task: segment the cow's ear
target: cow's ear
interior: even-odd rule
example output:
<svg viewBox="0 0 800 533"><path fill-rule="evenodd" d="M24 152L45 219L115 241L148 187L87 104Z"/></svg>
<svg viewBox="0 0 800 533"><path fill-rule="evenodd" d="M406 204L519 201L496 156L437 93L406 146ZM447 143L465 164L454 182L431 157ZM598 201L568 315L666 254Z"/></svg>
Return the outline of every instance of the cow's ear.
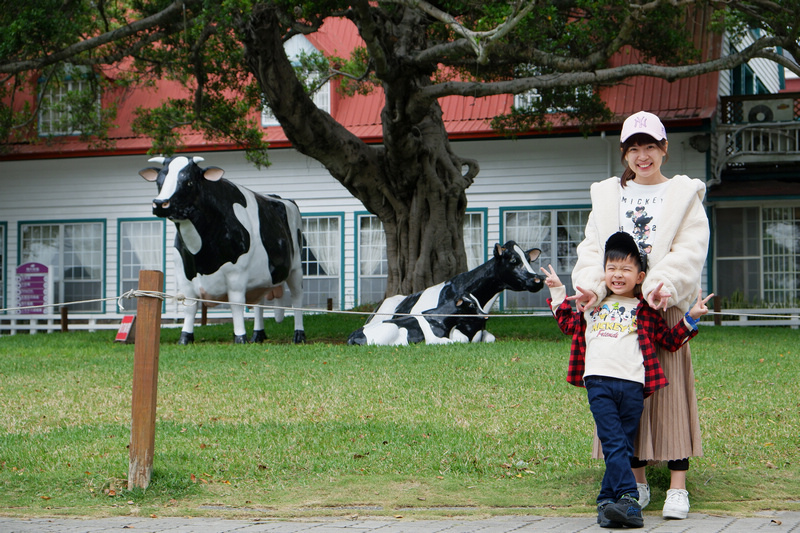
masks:
<svg viewBox="0 0 800 533"><path fill-rule="evenodd" d="M526 252L527 255L530 262L535 261L540 256L541 252L541 250L537 248L534 248Z"/></svg>
<svg viewBox="0 0 800 533"><path fill-rule="evenodd" d="M160 170L152 167L150 168L146 168L139 171L139 175L146 180L152 182L156 181L159 171Z"/></svg>
<svg viewBox="0 0 800 533"><path fill-rule="evenodd" d="M204 176L206 180L213 181L217 181L222 178L224 174L224 170L218 167L209 167L204 170Z"/></svg>

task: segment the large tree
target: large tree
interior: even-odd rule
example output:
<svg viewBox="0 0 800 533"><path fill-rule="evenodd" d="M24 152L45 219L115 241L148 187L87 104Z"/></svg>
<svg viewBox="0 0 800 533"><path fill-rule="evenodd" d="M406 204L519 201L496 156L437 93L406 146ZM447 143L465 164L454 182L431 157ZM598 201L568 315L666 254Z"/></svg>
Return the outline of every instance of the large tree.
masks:
<svg viewBox="0 0 800 533"><path fill-rule="evenodd" d="M651 76L671 80L732 68L754 58L767 58L800 73L781 50L799 58L800 12L797 0L515 0L492 2L481 0L348 0L291 1L287 0L29 0L25 2L4 2L0 18L5 29L0 36L0 72L5 74L0 112L0 133L6 140L22 140L38 103L23 107L13 104L31 76L56 83L63 64L99 69L112 64L128 73L113 80L140 84L160 77L182 81L188 89L186 100L170 100L158 109L142 110L136 122L137 131L153 137L155 152L170 153L180 149L180 133L190 129L237 142L257 165L268 162L261 134L252 113L267 103L295 148L322 163L332 175L381 220L385 228L389 263L388 294L414 292L466 269L462 232L467 190L479 172L479 162L457 153L449 143L438 99L449 95L482 96L538 92L533 106L496 119L497 128L513 132L548 126L553 117L589 126L609 113L597 96L599 89L635 76ZM309 93L335 75L342 79L342 91L365 91L380 87L385 97L382 115L383 145L368 145L314 105ZM283 43L294 35L314 33L328 16L351 19L365 44L347 58L302 57L298 65L285 55ZM726 56L705 58L694 46L688 27L699 9L712 14L709 31L726 31L733 36L755 28L760 34L748 48ZM74 95L83 134L101 140L114 115L96 113L92 99ZM638 50L639 63L612 66L611 57L628 47Z"/></svg>

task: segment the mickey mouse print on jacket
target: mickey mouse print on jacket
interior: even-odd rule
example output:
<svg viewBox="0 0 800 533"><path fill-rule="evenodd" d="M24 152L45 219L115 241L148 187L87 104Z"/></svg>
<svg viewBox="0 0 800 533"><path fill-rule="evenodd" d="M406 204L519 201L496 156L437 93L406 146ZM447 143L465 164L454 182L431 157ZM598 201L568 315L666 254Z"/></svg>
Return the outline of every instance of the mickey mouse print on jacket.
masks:
<svg viewBox="0 0 800 533"><path fill-rule="evenodd" d="M642 252L648 255L652 250L653 241L658 228L657 224L664 202L664 193L667 183L652 185L641 185L631 180L621 194L620 203L620 217L621 225L619 230L624 231L632 236Z"/></svg>

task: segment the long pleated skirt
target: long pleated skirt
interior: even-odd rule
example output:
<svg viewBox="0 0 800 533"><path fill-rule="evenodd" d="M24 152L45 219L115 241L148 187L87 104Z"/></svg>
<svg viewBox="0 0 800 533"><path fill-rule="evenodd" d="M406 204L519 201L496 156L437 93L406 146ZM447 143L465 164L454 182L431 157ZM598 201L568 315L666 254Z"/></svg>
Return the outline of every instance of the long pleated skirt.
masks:
<svg viewBox="0 0 800 533"><path fill-rule="evenodd" d="M702 456L702 442L695 388L695 381L690 350L690 343L686 343L681 349L674 353L659 348L657 353L659 361L667 377L669 385L657 391L645 400L643 412L635 445L635 456L644 461L658 461L675 460ZM670 327L682 319L683 313L676 307L672 307L661 313ZM600 442L595 433L592 458L603 458Z"/></svg>

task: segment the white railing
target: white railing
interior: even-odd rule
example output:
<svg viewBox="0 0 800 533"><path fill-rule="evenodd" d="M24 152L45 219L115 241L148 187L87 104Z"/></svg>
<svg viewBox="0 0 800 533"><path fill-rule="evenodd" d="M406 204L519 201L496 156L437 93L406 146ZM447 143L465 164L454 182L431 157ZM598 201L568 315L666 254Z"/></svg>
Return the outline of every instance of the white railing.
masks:
<svg viewBox="0 0 800 533"><path fill-rule="evenodd" d="M703 320L702 325L741 326L789 326L796 330L800 324L800 308L775 308L773 309L727 309L710 313L709 317ZM47 333L62 331L62 314L12 314L0 315L0 337L6 335ZM78 331L119 330L123 316L116 317L101 314L70 314L67 320L67 331ZM183 314L178 313L163 313L162 318L162 327L182 327ZM217 317L209 317L209 324L229 321L230 317L221 316ZM547 316L550 312L543 314L534 313L530 316ZM505 315L496 315L499 319Z"/></svg>
<svg viewBox="0 0 800 533"><path fill-rule="evenodd" d="M716 323L723 326L790 326L794 329L800 326L800 308L772 308L768 309L727 309L714 313L713 322L709 319L708 324ZM706 324L705 319L703 324Z"/></svg>
<svg viewBox="0 0 800 533"><path fill-rule="evenodd" d="M8 335L46 333L65 331L87 331L94 332L100 330L119 330L123 316L116 317L105 314L84 314L72 313L66 319L66 328L63 328L65 318L59 313L50 313L46 314L8 314L0 315L0 336ZM162 317L162 327L174 327L182 325L183 314L170 314L164 313Z"/></svg>
<svg viewBox="0 0 800 533"><path fill-rule="evenodd" d="M714 178L719 181L722 171L731 166L748 163L766 163L797 162L800 158L800 123L794 122L783 122L779 123L771 123L736 125L718 125L718 149L714 169Z"/></svg>

